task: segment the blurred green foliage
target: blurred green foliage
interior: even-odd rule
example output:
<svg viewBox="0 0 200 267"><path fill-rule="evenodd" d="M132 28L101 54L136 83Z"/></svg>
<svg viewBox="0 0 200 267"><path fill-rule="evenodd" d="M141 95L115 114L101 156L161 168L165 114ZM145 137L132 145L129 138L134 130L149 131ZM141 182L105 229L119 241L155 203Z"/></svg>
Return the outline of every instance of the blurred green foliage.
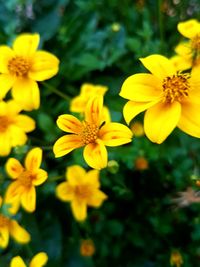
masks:
<svg viewBox="0 0 200 267"><path fill-rule="evenodd" d="M128 0L39 0L0 0L1 44L11 44L12 40L21 32L39 32L41 36L41 47L57 56L61 61L59 74L47 83L40 84L41 92L41 108L30 113L37 123L37 130L30 134L30 139L27 145L13 150L12 156L22 160L31 146L41 146L44 151L43 168L49 172L49 180L37 190L37 211L32 214L26 214L22 209L17 217L33 236L30 244L22 246L12 242L6 250L0 252L0 266L7 266L12 256L21 255L24 259L30 258L39 251L46 251L49 256L47 267L96 267L101 266L132 267L158 267L169 266L170 251L177 249L183 254L184 266L190 267L199 266L200 254L200 237L199 204L192 204L180 209L173 201L177 193L195 185L191 177L200 175L200 140L188 136L176 129L162 145L153 144L144 137L135 137L132 143L119 148L109 148L109 159L117 161L119 165L118 173L113 173L107 169L101 171L101 188L109 197L100 209L89 209L88 218L84 223L78 223L73 219L69 205L61 202L55 196L55 186L64 179L66 167L76 163L87 167L82 158L80 150L59 159L55 159L52 150L52 145L61 134L55 123L57 116L69 112L69 102L57 95L50 88L56 88L71 98L79 94L81 84L88 82L109 86L109 90L106 94L105 103L110 108L112 120L123 122L122 109L125 101L118 96L123 80L130 75L144 70L137 59L155 53L171 56L175 45L182 39L176 28L178 22L192 18L200 19L200 4L198 0L167 1L140 0L136 1ZM84 238L92 238L96 247L96 254L91 258L85 258L80 255L80 240ZM9 180L4 170L5 158L1 158L0 172L1 192L4 192ZM149 163L149 169L142 171L136 170L134 163L138 156L145 156Z"/></svg>

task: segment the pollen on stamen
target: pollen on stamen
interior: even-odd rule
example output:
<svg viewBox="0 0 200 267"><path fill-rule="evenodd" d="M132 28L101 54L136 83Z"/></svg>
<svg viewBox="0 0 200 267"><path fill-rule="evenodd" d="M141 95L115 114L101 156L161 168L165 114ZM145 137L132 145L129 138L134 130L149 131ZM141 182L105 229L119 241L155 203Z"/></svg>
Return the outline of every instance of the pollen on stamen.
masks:
<svg viewBox="0 0 200 267"><path fill-rule="evenodd" d="M98 136L99 127L95 124L91 124L86 122L84 122L83 127L83 129L80 135L81 135L82 140L84 144L94 143Z"/></svg>
<svg viewBox="0 0 200 267"><path fill-rule="evenodd" d="M4 227L8 225L9 223L9 219L3 215L1 213L0 215L0 227Z"/></svg>
<svg viewBox="0 0 200 267"><path fill-rule="evenodd" d="M19 176L18 178L17 178L20 183L24 186L26 187L30 187L32 185L32 181L34 177L33 176L31 172L27 170L24 170Z"/></svg>
<svg viewBox="0 0 200 267"><path fill-rule="evenodd" d="M186 74L177 73L176 75L166 77L163 81L162 88L163 86L163 102L166 103L172 103L175 101L181 102L183 98L188 97L190 86L189 82L188 80L190 76L186 72Z"/></svg>
<svg viewBox="0 0 200 267"><path fill-rule="evenodd" d="M10 73L10 74L22 77L22 76L26 76L28 72L30 69L31 65L29 61L23 57L21 56L17 56L13 57L13 58L9 60L8 65L8 69Z"/></svg>

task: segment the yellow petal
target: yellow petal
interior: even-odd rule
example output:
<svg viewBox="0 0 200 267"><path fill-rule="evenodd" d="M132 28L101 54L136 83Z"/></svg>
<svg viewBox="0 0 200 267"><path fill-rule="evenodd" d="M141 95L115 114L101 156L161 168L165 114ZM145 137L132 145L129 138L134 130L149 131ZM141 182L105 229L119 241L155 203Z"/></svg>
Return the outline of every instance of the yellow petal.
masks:
<svg viewBox="0 0 200 267"><path fill-rule="evenodd" d="M24 110L29 111L33 110L34 109L38 109L40 105L40 94L38 86L36 82L28 78L17 78L15 82L12 89L12 95L15 100L22 106Z"/></svg>
<svg viewBox="0 0 200 267"><path fill-rule="evenodd" d="M0 116L8 115L7 114L7 103L3 101L0 101Z"/></svg>
<svg viewBox="0 0 200 267"><path fill-rule="evenodd" d="M188 134L195 137L200 138L200 123L199 108L199 104L187 102L183 103L182 104L182 110L180 119L177 126L183 131Z"/></svg>
<svg viewBox="0 0 200 267"><path fill-rule="evenodd" d="M192 60L181 56L175 55L177 56L174 56L170 59L173 64L178 71L186 70L190 68L191 68L192 61L190 61Z"/></svg>
<svg viewBox="0 0 200 267"><path fill-rule="evenodd" d="M16 54L22 56L31 56L35 53L37 49L39 44L40 38L39 34L20 34L15 40L13 44L13 49Z"/></svg>
<svg viewBox="0 0 200 267"><path fill-rule="evenodd" d="M96 208L101 206L104 200L107 199L107 195L103 193L103 192L99 190L95 190L94 193L95 194L90 195L89 199L87 199L87 203L89 206L96 207Z"/></svg>
<svg viewBox="0 0 200 267"><path fill-rule="evenodd" d="M100 187L99 176L99 172L100 174L99 170L91 170L87 172L84 177L84 182L88 184L91 184L94 188L98 188Z"/></svg>
<svg viewBox="0 0 200 267"><path fill-rule="evenodd" d="M0 156L8 156L10 154L11 148L11 139L8 133L4 132L6 133L0 133Z"/></svg>
<svg viewBox="0 0 200 267"><path fill-rule="evenodd" d="M34 174L34 179L32 181L33 185L36 186L40 185L45 182L48 176L47 172L46 171L42 169L38 169Z"/></svg>
<svg viewBox="0 0 200 267"><path fill-rule="evenodd" d="M122 124L118 123L107 123L109 124L105 124L99 131L99 137L103 142L106 146L117 146L125 144L131 142L132 140L133 133L132 132L128 127Z"/></svg>
<svg viewBox="0 0 200 267"><path fill-rule="evenodd" d="M163 142L173 130L177 125L180 118L181 112L181 106L179 102L174 102L171 104L159 103L146 111L144 119L144 129L147 136L151 141L159 144Z"/></svg>
<svg viewBox="0 0 200 267"><path fill-rule="evenodd" d="M59 61L57 57L50 53L43 51L37 51L34 56L33 63L29 72L28 75L30 78L36 81L43 81L52 77L56 74L57 74L58 70Z"/></svg>
<svg viewBox="0 0 200 267"><path fill-rule="evenodd" d="M25 166L27 170L34 171L39 169L42 162L42 149L38 147L31 149L28 153L25 159Z"/></svg>
<svg viewBox="0 0 200 267"><path fill-rule="evenodd" d="M103 101L103 97L101 96L96 96L98 97L93 97L89 99L86 107L85 116L85 121L89 123L96 123L94 124L99 125L102 121L102 117Z"/></svg>
<svg viewBox="0 0 200 267"><path fill-rule="evenodd" d="M108 122L106 123L111 122L111 116L109 110L106 106L103 106L102 115L102 121L104 122Z"/></svg>
<svg viewBox="0 0 200 267"><path fill-rule="evenodd" d="M178 27L177 25L178 30L183 36L188 38L190 39L194 37L196 35L200 33L200 23L195 19L189 19L191 20L186 20L188 21L178 23Z"/></svg>
<svg viewBox="0 0 200 267"><path fill-rule="evenodd" d="M101 95L103 96L106 92L109 89L105 86L99 85L95 85L87 83L84 83L81 87L81 95L87 97L89 97L93 95Z"/></svg>
<svg viewBox="0 0 200 267"><path fill-rule="evenodd" d="M35 125L35 121L31 118L29 116L20 114L21 115L16 116L15 121L15 125L22 129L26 132L30 132L34 130L36 126Z"/></svg>
<svg viewBox="0 0 200 267"><path fill-rule="evenodd" d="M23 167L19 161L17 159L13 158L9 158L7 161L5 166L6 170L6 171L11 178L15 179L22 173L24 168Z"/></svg>
<svg viewBox="0 0 200 267"><path fill-rule="evenodd" d="M59 196L57 197L63 201L69 201L73 200L74 196L74 189L68 182L64 182L60 184L56 187L56 195Z"/></svg>
<svg viewBox="0 0 200 267"><path fill-rule="evenodd" d="M85 169L78 165L73 165L69 167L68 167L66 171L66 177L70 185L74 186L77 185L82 184L84 182L84 178L86 174L86 173Z"/></svg>
<svg viewBox="0 0 200 267"><path fill-rule="evenodd" d="M71 100L70 105L70 111L73 112L81 113L85 111L87 100L85 97L81 96L76 96L78 97L75 97Z"/></svg>
<svg viewBox="0 0 200 267"><path fill-rule="evenodd" d="M53 151L55 155L55 157L59 157L63 156L67 154L73 150L77 148L82 147L83 145L81 138L78 136L73 134L69 134L61 137L56 141L53 147Z"/></svg>
<svg viewBox="0 0 200 267"><path fill-rule="evenodd" d="M88 165L93 168L99 170L106 167L107 165L107 151L102 141L98 140L97 143L91 143L85 146L84 151L84 158Z"/></svg>
<svg viewBox="0 0 200 267"><path fill-rule="evenodd" d="M0 227L0 247L2 248L6 248L8 246L9 238L9 232L8 227L4 226L6 227Z"/></svg>
<svg viewBox="0 0 200 267"><path fill-rule="evenodd" d="M36 191L34 186L33 186L29 188L26 188L22 194L21 195L21 203L23 207L27 212L31 212L35 211L36 207Z"/></svg>
<svg viewBox="0 0 200 267"><path fill-rule="evenodd" d="M22 192L23 194L24 188L18 180L16 180L10 184L7 189L5 197L5 202L8 203L12 202L21 195Z"/></svg>
<svg viewBox="0 0 200 267"><path fill-rule="evenodd" d="M0 99L3 99L6 95L9 90L10 90L14 83L14 77L13 77L9 74L0 74Z"/></svg>
<svg viewBox="0 0 200 267"><path fill-rule="evenodd" d="M185 42L182 42L178 44L175 48L175 51L178 55L188 58L188 59L192 57L192 51L191 46L189 42L189 41Z"/></svg>
<svg viewBox="0 0 200 267"><path fill-rule="evenodd" d="M30 263L30 267L42 267L47 263L48 259L48 257L46 253L42 252L41 252L37 254L36 254L33 258Z"/></svg>
<svg viewBox="0 0 200 267"><path fill-rule="evenodd" d="M13 116L17 117L15 116L22 111L22 108L15 100L11 99L6 102L7 106L7 115L8 113L10 117Z"/></svg>
<svg viewBox="0 0 200 267"><path fill-rule="evenodd" d="M5 198L4 202L10 206L7 208L8 212L12 215L15 215L18 211L20 207L20 197L16 197L11 200L13 201L8 200Z"/></svg>
<svg viewBox="0 0 200 267"><path fill-rule="evenodd" d="M10 59L12 59L15 55L13 51L10 47L6 46L0 46L0 73L7 74L9 73L8 67L8 63Z"/></svg>
<svg viewBox="0 0 200 267"><path fill-rule="evenodd" d="M156 55L152 55L145 58L140 58L140 60L145 67L146 68L154 75L159 79L162 80L168 76L171 76L176 73L176 70L171 61L167 58L163 56L154 54Z"/></svg>
<svg viewBox="0 0 200 267"><path fill-rule="evenodd" d="M24 131L24 130L14 125L12 125L9 127L9 131L11 142L11 146L14 147L19 145L23 145L25 144L27 140L27 136Z"/></svg>
<svg viewBox="0 0 200 267"><path fill-rule="evenodd" d="M140 73L142 74L136 74L131 76L127 78L123 84L119 95L124 98L134 101L139 102L144 102L153 101L160 97L160 96L162 92L162 81L153 75L151 74L146 74Z"/></svg>
<svg viewBox="0 0 200 267"><path fill-rule="evenodd" d="M76 199L75 199L71 202L71 206L72 210L74 216L77 221L84 221L86 219L87 215L87 207L85 201L80 201Z"/></svg>
<svg viewBox="0 0 200 267"><path fill-rule="evenodd" d="M12 237L19 243L27 243L29 242L31 238L29 233L23 228L19 225L17 221L13 220L12 221L11 219L10 224L9 230Z"/></svg>
<svg viewBox="0 0 200 267"><path fill-rule="evenodd" d="M156 104L156 102L140 102L128 101L125 105L123 109L123 114L125 119L128 125L130 123L132 119L140 113L144 111L152 106Z"/></svg>
<svg viewBox="0 0 200 267"><path fill-rule="evenodd" d="M10 267L26 267L25 263L24 262L20 256L17 256L15 257L11 260Z"/></svg>
<svg viewBox="0 0 200 267"><path fill-rule="evenodd" d="M82 130L82 123L75 117L72 115L66 114L64 115L60 115L57 120L57 124L60 129L66 132L71 133L77 133L77 134L81 132Z"/></svg>

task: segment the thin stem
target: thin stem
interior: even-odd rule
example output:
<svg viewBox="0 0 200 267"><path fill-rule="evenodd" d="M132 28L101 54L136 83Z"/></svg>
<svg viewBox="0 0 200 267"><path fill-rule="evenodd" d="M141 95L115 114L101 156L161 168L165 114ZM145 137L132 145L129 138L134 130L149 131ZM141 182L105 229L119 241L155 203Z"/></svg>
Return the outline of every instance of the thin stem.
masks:
<svg viewBox="0 0 200 267"><path fill-rule="evenodd" d="M47 180L47 182L53 182L64 178L64 175L60 175L58 176L52 177Z"/></svg>
<svg viewBox="0 0 200 267"><path fill-rule="evenodd" d="M71 101L71 98L65 94L54 87L45 82L42 82L42 83L45 87L59 96L69 102Z"/></svg>

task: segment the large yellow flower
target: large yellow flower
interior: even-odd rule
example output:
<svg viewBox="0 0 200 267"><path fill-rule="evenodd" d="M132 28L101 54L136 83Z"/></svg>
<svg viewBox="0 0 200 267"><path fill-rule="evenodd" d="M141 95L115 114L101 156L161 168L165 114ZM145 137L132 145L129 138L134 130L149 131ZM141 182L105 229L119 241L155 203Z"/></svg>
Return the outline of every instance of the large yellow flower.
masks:
<svg viewBox="0 0 200 267"><path fill-rule="evenodd" d="M99 170L91 170L87 172L80 166L76 165L72 166L68 167L66 173L66 177L67 181L62 183L57 186L56 191L57 196L63 201L67 201L71 202L71 208L74 216L76 220L81 221L85 220L87 216L87 206L97 207L101 206L102 203L107 197L103 192L99 190L100 185L99 180Z"/></svg>
<svg viewBox="0 0 200 267"><path fill-rule="evenodd" d="M9 90L12 88L12 97L17 100L21 104L25 110L30 110L39 108L40 104L40 95L38 86L37 81L43 81L50 78L55 75L58 71L58 67L59 61L55 56L47 52L40 50L36 51L38 47L40 38L38 34L20 34L15 40L13 44L13 48L6 46L0 46L0 99L3 99Z"/></svg>
<svg viewBox="0 0 200 267"><path fill-rule="evenodd" d="M56 157L60 157L65 155L77 148L85 146L83 154L84 158L88 165L95 169L101 169L107 167L107 151L105 146L117 146L131 142L132 134L131 130L127 127L119 123L111 123L113 122L106 123L103 119L102 113L103 105L103 97L95 97L90 99L87 105L85 115L85 120L81 122L80 120L73 116L68 114L59 116L57 123L58 127L62 130L71 134L65 135L58 139L54 145L53 150Z"/></svg>
<svg viewBox="0 0 200 267"><path fill-rule="evenodd" d="M48 259L48 257L46 253L42 252L38 253L32 258L32 259L29 264L29 267L42 267L47 263ZM10 266L11 267L25 267L27 266L24 262L22 258L19 256L14 257L11 261Z"/></svg>
<svg viewBox="0 0 200 267"><path fill-rule="evenodd" d="M35 186L41 185L47 178L47 172L40 168L42 160L42 149L38 148L33 148L35 149L30 150L27 155L25 159L25 167L23 167L19 161L14 158L9 158L6 164L6 170L10 177L14 180L8 187L5 197L5 203L10 204L9 213L15 214L19 208L20 202L24 209L29 212L33 212L36 207L36 191Z"/></svg>
<svg viewBox="0 0 200 267"><path fill-rule="evenodd" d="M20 226L16 220L13 220L0 213L0 247L2 248L6 248L8 245L9 241L9 237L10 235L14 238L16 242L24 244L29 242L30 240L30 236L28 232L23 228ZM0 208L2 204L2 199L0 196Z"/></svg>
<svg viewBox="0 0 200 267"><path fill-rule="evenodd" d="M184 22L180 22L178 25L178 31L185 37L189 39L188 41L181 42L175 49L176 54L178 55L172 58L172 59L179 69L183 70L188 68L200 66L200 24L197 20L193 19Z"/></svg>
<svg viewBox="0 0 200 267"><path fill-rule="evenodd" d="M200 77L197 70L192 70L191 74L177 72L172 62L163 56L159 55L153 55L140 59L143 64L152 74L142 73L133 75L126 79L121 89L120 96L130 100L125 106L123 111L127 124L138 114L143 111L147 110L144 119L144 130L148 138L153 142L161 144L173 130L177 126L186 133L195 137L200 137L200 118L199 114L200 106Z"/></svg>
<svg viewBox="0 0 200 267"><path fill-rule="evenodd" d="M7 156L10 152L12 147L25 144L27 140L27 136L26 133L33 131L35 128L35 123L33 119L26 115L19 114L21 110L21 107L13 100L7 101L9 102L0 101L0 156Z"/></svg>

